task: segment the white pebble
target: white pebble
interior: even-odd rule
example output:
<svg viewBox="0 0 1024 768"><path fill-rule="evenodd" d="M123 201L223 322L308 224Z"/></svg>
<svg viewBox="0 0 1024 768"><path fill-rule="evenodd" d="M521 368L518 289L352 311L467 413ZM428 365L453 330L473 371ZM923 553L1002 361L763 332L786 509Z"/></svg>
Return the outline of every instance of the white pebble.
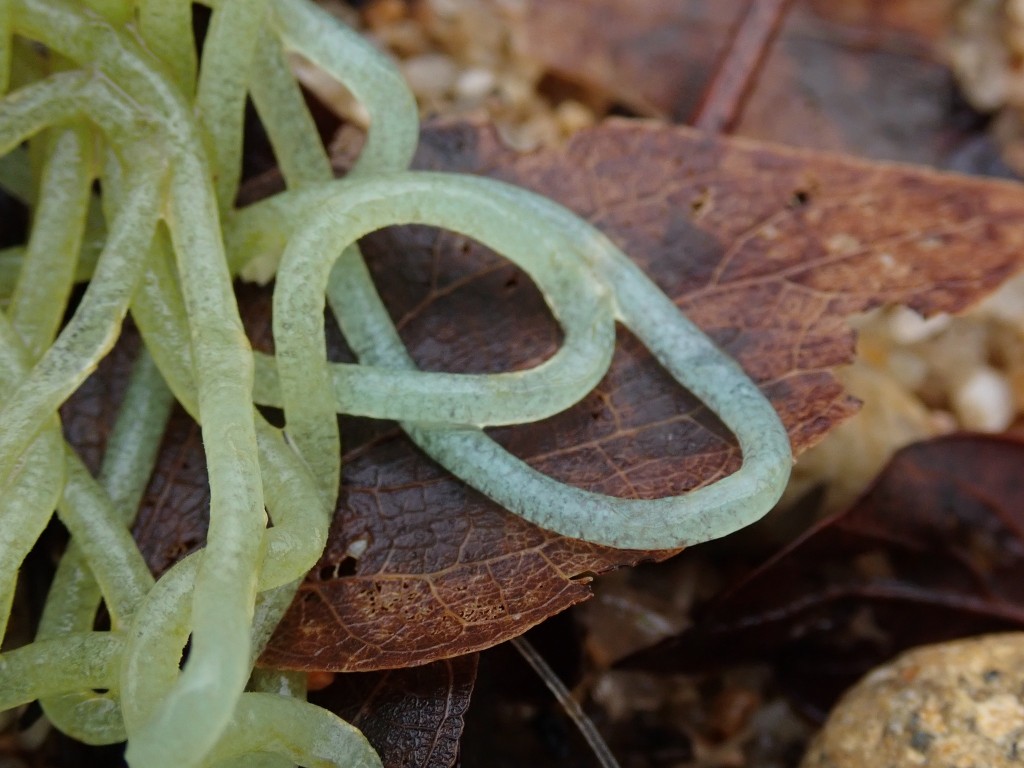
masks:
<svg viewBox="0 0 1024 768"><path fill-rule="evenodd" d="M926 319L908 307L898 307L892 313L888 321L889 331L895 342L903 344L911 344L926 340L933 337L948 327L950 320L950 316L941 313Z"/></svg>
<svg viewBox="0 0 1024 768"><path fill-rule="evenodd" d="M473 68L465 71L460 74L455 84L455 92L458 98L466 100L478 100L484 98L495 88L497 81L494 73L490 70L483 68Z"/></svg>
<svg viewBox="0 0 1024 768"><path fill-rule="evenodd" d="M987 432L999 432L1004 430L1011 424L1015 413L1013 393L1007 378L996 370L986 366L978 368L969 374L955 390L952 396L953 408L962 426L966 429Z"/></svg>
<svg viewBox="0 0 1024 768"><path fill-rule="evenodd" d="M455 63L448 57L440 54L424 54L407 60L401 64L403 73L411 89L417 94L423 96L440 96L451 91L455 83L458 73Z"/></svg>

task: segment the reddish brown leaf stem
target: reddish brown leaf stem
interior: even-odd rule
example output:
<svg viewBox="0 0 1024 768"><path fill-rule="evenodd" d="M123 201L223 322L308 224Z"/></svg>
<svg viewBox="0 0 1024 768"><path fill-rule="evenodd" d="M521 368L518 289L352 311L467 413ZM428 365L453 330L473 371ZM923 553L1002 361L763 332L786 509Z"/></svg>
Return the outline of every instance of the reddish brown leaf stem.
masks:
<svg viewBox="0 0 1024 768"><path fill-rule="evenodd" d="M746 96L793 0L750 0L746 10L734 29L730 42L716 67L709 84L690 122L695 127L712 133L726 133L731 131L740 116Z"/></svg>

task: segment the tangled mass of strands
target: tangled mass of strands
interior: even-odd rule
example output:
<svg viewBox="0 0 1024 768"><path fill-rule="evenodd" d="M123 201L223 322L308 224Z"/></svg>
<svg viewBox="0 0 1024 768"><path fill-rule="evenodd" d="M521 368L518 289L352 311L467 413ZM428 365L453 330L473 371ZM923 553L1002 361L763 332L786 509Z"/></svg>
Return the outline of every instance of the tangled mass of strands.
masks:
<svg viewBox="0 0 1024 768"><path fill-rule="evenodd" d="M52 724L87 744L126 742L132 766L379 766L378 756L357 729L304 700L304 676L254 668L255 660L325 543L340 484L338 412L399 421L420 448L457 476L518 515L561 534L617 547L665 549L721 536L759 517L775 502L789 474L789 440L770 406L737 365L715 348L608 239L566 210L531 193L484 178L406 171L419 134L414 101L392 66L374 48L305 0L219 0L213 10L198 72L190 1L176 0L0 0L0 179L7 192L28 205L33 222L27 243L0 253L6 309L0 315L0 608L6 627L20 565L55 511L72 537L55 575L34 642L0 654L0 710L38 700ZM609 498L556 483L502 450L481 428L540 420L579 401L605 375L613 350L616 320L636 334L680 383L704 400L736 435L745 456L741 471L681 497L646 501ZM523 267L539 286L565 334L560 351L534 369L489 376L418 372L402 344L354 243L370 231L401 222L434 225L477 239ZM129 533L174 398L201 424L212 496L207 544L154 581ZM112 347L130 310L144 342L97 479L63 440L57 411ZM363 151L350 175L336 181L285 53L298 52L343 83L365 104L373 122ZM233 209L240 174L243 110L248 95L266 128L289 189L244 210ZM255 260L278 265L273 303L274 358L252 352L242 329L231 277ZM361 364L329 364L325 353L324 298ZM287 426L280 431L261 417L256 404L282 408ZM89 280L70 321L63 322L73 284ZM92 629L101 603L110 615L110 631Z"/></svg>

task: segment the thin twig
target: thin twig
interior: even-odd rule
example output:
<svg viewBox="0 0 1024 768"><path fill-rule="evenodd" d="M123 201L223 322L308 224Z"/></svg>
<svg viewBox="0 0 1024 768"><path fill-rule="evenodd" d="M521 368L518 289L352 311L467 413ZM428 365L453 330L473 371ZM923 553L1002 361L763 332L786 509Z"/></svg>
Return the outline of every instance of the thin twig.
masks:
<svg viewBox="0 0 1024 768"><path fill-rule="evenodd" d="M586 714L545 660L525 637L512 638L511 643L539 676L574 723L594 753L602 768L620 768L619 764L592 721Z"/></svg>
<svg viewBox="0 0 1024 768"><path fill-rule="evenodd" d="M731 131L741 114L745 97L780 27L781 23L792 0L750 0L746 10L738 23L705 93L691 120L691 124L698 128L714 133L725 133Z"/></svg>

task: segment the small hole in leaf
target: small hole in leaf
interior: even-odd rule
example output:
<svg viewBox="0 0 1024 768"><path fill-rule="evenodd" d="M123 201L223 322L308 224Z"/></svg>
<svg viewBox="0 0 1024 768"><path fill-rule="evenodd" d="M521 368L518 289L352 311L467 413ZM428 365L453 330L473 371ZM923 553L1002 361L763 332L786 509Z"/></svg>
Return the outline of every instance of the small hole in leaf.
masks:
<svg viewBox="0 0 1024 768"><path fill-rule="evenodd" d="M357 559L352 557L347 557L335 563L329 563L323 566L318 570L317 574L319 581L329 581L341 578L354 576L356 573Z"/></svg>
<svg viewBox="0 0 1024 768"><path fill-rule="evenodd" d="M690 203L691 213L695 216L704 211L708 204L710 196L708 190L702 189L697 196L692 199Z"/></svg>
<svg viewBox="0 0 1024 768"><path fill-rule="evenodd" d="M317 578L321 581L328 581L335 578L336 568L332 563L321 567L317 572Z"/></svg>
<svg viewBox="0 0 1024 768"><path fill-rule="evenodd" d="M789 207L794 208L801 208L806 206L811 200L811 194L808 190L802 189L796 189L792 194L789 203Z"/></svg>

